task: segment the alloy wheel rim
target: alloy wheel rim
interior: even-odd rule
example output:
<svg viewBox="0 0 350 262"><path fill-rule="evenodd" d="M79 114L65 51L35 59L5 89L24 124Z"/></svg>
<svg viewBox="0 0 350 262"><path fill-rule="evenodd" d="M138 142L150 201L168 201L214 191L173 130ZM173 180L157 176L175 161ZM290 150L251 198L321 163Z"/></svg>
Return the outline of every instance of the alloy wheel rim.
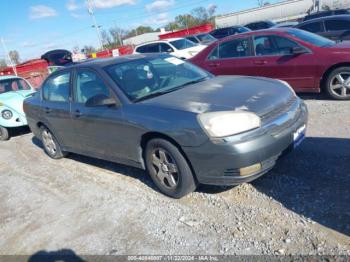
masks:
<svg viewBox="0 0 350 262"><path fill-rule="evenodd" d="M343 72L338 74L333 77L330 83L330 87L331 91L334 95L339 97L344 98L350 97L350 72Z"/></svg>
<svg viewBox="0 0 350 262"><path fill-rule="evenodd" d="M52 135L48 130L44 130L43 133L43 141L44 145L47 150L51 155L55 155L57 151L56 145L53 139Z"/></svg>
<svg viewBox="0 0 350 262"><path fill-rule="evenodd" d="M159 148L158 148L153 151L152 156L152 165L156 172L156 176L162 185L169 189L174 189L177 187L179 180L179 170L174 159L173 158L166 150Z"/></svg>

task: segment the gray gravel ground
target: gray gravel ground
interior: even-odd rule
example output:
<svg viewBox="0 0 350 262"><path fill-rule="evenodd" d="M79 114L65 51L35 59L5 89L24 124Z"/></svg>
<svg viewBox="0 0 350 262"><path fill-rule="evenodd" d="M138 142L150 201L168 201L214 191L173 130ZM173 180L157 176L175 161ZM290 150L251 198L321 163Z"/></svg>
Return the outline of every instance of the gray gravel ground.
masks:
<svg viewBox="0 0 350 262"><path fill-rule="evenodd" d="M157 192L148 176L140 170L73 154L65 159L56 161L48 158L40 148L41 144L30 133L22 134L0 145L0 254L33 254L41 250L52 251L68 249L78 254L328 254L350 254L350 102L328 101L305 96L310 115L307 138L297 150L282 158L271 172L252 183L229 188L202 186L194 193L180 200L170 199Z"/></svg>

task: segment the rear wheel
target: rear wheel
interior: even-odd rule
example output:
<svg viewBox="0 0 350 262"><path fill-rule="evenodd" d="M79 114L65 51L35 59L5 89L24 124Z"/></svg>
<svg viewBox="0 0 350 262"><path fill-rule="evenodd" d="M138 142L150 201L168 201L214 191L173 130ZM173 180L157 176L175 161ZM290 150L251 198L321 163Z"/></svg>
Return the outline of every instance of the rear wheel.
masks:
<svg viewBox="0 0 350 262"><path fill-rule="evenodd" d="M60 159L66 156L67 154L66 152L62 151L61 147L57 140L49 129L43 126L41 128L41 134L42 142L44 147L44 151L45 151L47 155L54 159Z"/></svg>
<svg viewBox="0 0 350 262"><path fill-rule="evenodd" d="M152 179L157 186L164 194L174 198L180 198L195 190L197 186L191 170L186 160L180 151L175 145L164 139L153 139L148 142L146 148L145 159L147 169Z"/></svg>
<svg viewBox="0 0 350 262"><path fill-rule="evenodd" d="M341 67L332 71L329 75L326 81L326 91L329 96L334 99L341 100L349 100L350 98L350 67Z"/></svg>
<svg viewBox="0 0 350 262"><path fill-rule="evenodd" d="M4 141L9 140L10 136L9 134L9 130L7 128L0 126L0 141Z"/></svg>

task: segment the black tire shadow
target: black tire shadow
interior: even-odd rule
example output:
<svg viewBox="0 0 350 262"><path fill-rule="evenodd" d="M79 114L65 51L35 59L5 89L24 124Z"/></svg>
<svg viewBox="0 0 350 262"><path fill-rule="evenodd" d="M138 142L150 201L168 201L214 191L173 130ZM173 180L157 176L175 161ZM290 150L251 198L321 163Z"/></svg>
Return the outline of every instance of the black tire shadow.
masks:
<svg viewBox="0 0 350 262"><path fill-rule="evenodd" d="M320 138L312 137L306 139L297 149L279 160L275 168L266 175L252 182L256 189L265 194L274 198L287 208L316 222L346 235L350 236L350 139L332 138Z"/></svg>
<svg viewBox="0 0 350 262"><path fill-rule="evenodd" d="M39 251L29 257L28 262L60 262L58 261L67 262L83 262L87 260L85 260L76 254L73 250L69 249L61 249L63 250L53 251L48 251L50 252L43 250Z"/></svg>

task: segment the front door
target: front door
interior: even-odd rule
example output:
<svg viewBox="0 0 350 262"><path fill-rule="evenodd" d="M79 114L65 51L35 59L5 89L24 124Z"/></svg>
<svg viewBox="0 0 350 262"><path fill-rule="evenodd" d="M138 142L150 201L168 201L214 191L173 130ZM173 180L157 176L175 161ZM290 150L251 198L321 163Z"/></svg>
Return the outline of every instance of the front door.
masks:
<svg viewBox="0 0 350 262"><path fill-rule="evenodd" d="M306 89L315 87L316 81L315 77L314 77L317 66L317 60L313 59L313 55L311 51L286 37L274 35L259 35L254 37L254 44L255 56L252 62L255 66L255 75L279 79L286 81L296 90L301 91ZM297 47L303 48L306 53L300 54L293 54L292 49Z"/></svg>

